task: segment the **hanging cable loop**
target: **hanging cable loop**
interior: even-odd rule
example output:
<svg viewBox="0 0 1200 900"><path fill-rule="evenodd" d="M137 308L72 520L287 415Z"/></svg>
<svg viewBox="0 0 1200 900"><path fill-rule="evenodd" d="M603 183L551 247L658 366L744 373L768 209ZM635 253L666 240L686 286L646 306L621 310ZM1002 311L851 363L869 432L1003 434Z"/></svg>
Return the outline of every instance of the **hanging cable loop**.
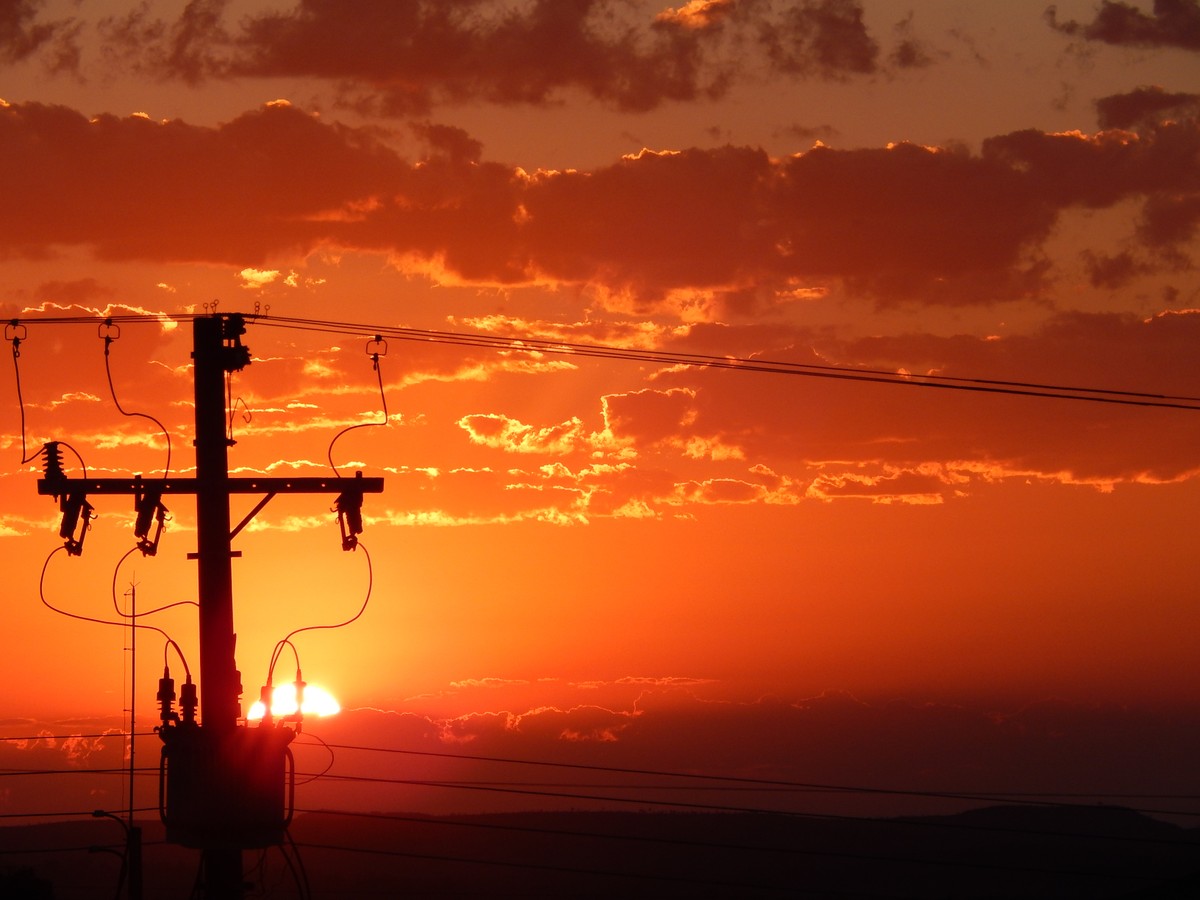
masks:
<svg viewBox="0 0 1200 900"><path fill-rule="evenodd" d="M386 426L389 422L389 414L379 358L387 355L387 342L377 333L374 338L368 341L366 345L366 351L372 362L373 369L376 373L382 408L382 421L362 423L345 427L331 440L327 453L327 458L332 469L339 478L343 477L333 460L333 446L345 434L355 429L378 426ZM349 547L344 549L353 549Z"/></svg>
<svg viewBox="0 0 1200 900"><path fill-rule="evenodd" d="M26 437L26 420L19 361L21 355L20 344L27 336L27 328L14 317L5 327L5 339L11 340L15 384L20 416L21 446L21 465L26 464L37 458L43 449L28 453Z"/></svg>
<svg viewBox="0 0 1200 900"><path fill-rule="evenodd" d="M163 472L163 480L167 479L170 475L172 452L172 443L170 433L164 424L156 417L147 413L127 411L122 405L116 394L110 362L110 345L120 338L120 326L113 323L111 318L106 318L98 327L98 335L104 342L104 359L106 379L114 405L121 415L131 418L142 418L154 424L163 434L166 444L166 456Z"/></svg>

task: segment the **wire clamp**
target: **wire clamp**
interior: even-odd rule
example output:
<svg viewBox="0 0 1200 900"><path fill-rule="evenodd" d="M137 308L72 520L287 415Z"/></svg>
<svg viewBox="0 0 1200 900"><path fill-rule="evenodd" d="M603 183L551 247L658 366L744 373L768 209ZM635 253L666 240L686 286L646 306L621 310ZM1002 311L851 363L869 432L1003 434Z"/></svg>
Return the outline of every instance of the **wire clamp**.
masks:
<svg viewBox="0 0 1200 900"><path fill-rule="evenodd" d="M105 341L105 352L107 353L108 347L111 343L120 338L121 332L119 325L114 324L111 318L107 318L98 327L98 336Z"/></svg>
<svg viewBox="0 0 1200 900"><path fill-rule="evenodd" d="M5 339L11 341L13 348L13 355L15 359L20 356L19 346L21 342L27 338L27 328L18 319L14 318L5 326L5 331L4 335Z"/></svg>
<svg viewBox="0 0 1200 900"><path fill-rule="evenodd" d="M366 354L371 357L374 366L378 369L378 361L380 357L387 355L387 342L380 335L376 334L373 339L368 341L366 345Z"/></svg>

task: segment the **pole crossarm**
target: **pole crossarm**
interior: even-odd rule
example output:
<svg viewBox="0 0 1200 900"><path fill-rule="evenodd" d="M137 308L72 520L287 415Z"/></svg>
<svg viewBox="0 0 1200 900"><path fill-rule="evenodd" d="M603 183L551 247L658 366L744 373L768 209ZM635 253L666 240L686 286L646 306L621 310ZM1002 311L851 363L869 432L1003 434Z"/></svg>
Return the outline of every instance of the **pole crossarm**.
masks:
<svg viewBox="0 0 1200 900"><path fill-rule="evenodd" d="M148 489L157 490L164 494L197 494L206 488L205 482L195 478L144 479L140 478L69 478L43 479L37 481L39 495L57 495L81 493L87 495L140 495ZM362 493L381 493L383 489L383 477L358 477L352 478L332 478L310 477L288 478L230 478L220 487L229 494L340 493L347 491Z"/></svg>

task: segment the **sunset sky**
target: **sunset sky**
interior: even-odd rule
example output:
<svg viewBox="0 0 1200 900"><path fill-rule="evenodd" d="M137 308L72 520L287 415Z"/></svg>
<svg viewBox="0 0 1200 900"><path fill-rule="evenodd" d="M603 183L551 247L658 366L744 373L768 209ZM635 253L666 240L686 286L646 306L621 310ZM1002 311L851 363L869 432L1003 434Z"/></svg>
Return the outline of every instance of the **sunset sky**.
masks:
<svg viewBox="0 0 1200 900"><path fill-rule="evenodd" d="M235 615L245 708L257 697L276 641L298 628L360 617L346 628L304 631L293 639L307 680L337 696L345 712L304 729L331 742L905 788L1197 794L1200 553L1200 4L1195 0L689 0L150 0L0 0L0 305L20 357L0 373L0 559L6 579L0 722L10 737L119 726L129 702L129 630L65 618L44 605L110 620L134 583L139 610L196 599L194 499L174 495L158 556L133 555L132 500L100 496L82 557L58 553L59 508L36 491L41 462L21 462L46 440L65 441L68 475L192 474L191 314L246 312L252 364L230 381L233 474L383 476L385 491L364 501L364 552L342 552L330 496L277 496L234 541ZM1183 408L913 387L928 375L1158 395ZM672 364L671 353L903 374L907 385ZM137 637L138 725L149 729L165 640L145 629ZM81 766L103 743L48 741L0 746L5 768L66 755ZM152 617L199 672L195 607L184 604ZM601 358L494 348L491 339L603 345L637 352ZM50 803L31 786L3 785L0 811ZM487 338L457 343L402 340L401 328ZM258 500L234 498L234 523Z"/></svg>

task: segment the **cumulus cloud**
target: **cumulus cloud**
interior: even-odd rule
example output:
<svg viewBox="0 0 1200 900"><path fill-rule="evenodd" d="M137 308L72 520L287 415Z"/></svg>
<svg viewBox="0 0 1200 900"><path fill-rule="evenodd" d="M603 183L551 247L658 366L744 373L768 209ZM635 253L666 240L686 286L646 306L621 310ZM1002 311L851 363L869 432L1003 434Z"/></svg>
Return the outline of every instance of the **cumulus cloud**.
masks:
<svg viewBox="0 0 1200 900"><path fill-rule="evenodd" d="M314 240L312 219L353 216L353 203L373 193L366 186L380 181L397 161L364 135L324 124L287 106L269 105L216 129L190 126L180 121L154 122L138 116L88 118L63 107L29 103L0 109L4 162L27 175L11 186L0 226L0 242L8 252L35 253L52 243L89 243L103 257L120 259L201 260L254 263L285 248L302 250ZM45 145L62 147L68 155L47 166Z"/></svg>
<svg viewBox="0 0 1200 900"><path fill-rule="evenodd" d="M575 451L581 443L588 439L578 418L552 426L537 428L497 414L477 414L461 418L458 423L473 442L514 453L531 454L564 455Z"/></svg>
<svg viewBox="0 0 1200 900"><path fill-rule="evenodd" d="M1169 92L1158 86L1144 86L1129 92L1098 98L1095 103L1097 109L1099 126L1103 129L1153 130L1162 120L1184 118L1194 120L1200 116L1200 94L1181 92Z"/></svg>
<svg viewBox="0 0 1200 900"><path fill-rule="evenodd" d="M477 160L478 150L461 131L428 131L432 156L407 162L372 131L330 125L289 105L274 103L217 127L104 116L90 121L72 110L29 103L0 108L0 164L26 173L0 213L0 250L36 256L55 246L80 244L109 259L188 260L229 263L265 279L270 259L323 247L386 254L401 268L461 283L587 285L616 307L703 321L759 293L840 283L885 303L916 301L964 305L1036 295L1048 274L1033 261L1038 249L1069 210L1111 208L1126 201L1146 205L1145 227L1132 237L1169 250L1189 239L1200 182L1193 161L1200 139L1200 121L1189 117L1131 131L1055 134L1031 130L991 137L978 153L905 144L847 151L822 146L778 160L752 148L643 152L588 171L529 172ZM1134 115L1111 102L1105 115L1124 122ZM1143 121L1149 104L1133 99Z"/></svg>

